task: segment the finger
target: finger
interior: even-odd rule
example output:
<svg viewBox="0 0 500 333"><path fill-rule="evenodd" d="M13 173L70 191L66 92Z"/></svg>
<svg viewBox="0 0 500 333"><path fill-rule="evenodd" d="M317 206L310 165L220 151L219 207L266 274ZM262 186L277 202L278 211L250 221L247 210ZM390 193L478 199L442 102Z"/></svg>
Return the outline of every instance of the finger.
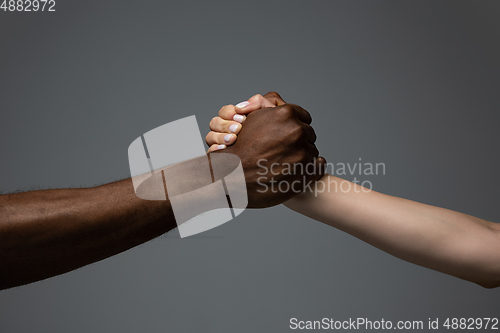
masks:
<svg viewBox="0 0 500 333"><path fill-rule="evenodd" d="M269 92L263 96L266 99L276 106L287 104L280 95L276 92L272 91L273 92Z"/></svg>
<svg viewBox="0 0 500 333"><path fill-rule="evenodd" d="M308 111L307 111L298 105L294 104L290 104L288 105L292 105L299 119L303 122L307 124L311 124L312 120L312 118Z"/></svg>
<svg viewBox="0 0 500 333"><path fill-rule="evenodd" d="M319 156L315 161L318 168L317 171L318 169L317 175L319 176L318 179L323 176L326 172L326 169L327 163L325 158L321 156Z"/></svg>
<svg viewBox="0 0 500 333"><path fill-rule="evenodd" d="M232 145L236 140L236 135L234 134L218 133L212 131L208 133L206 137L206 141L207 145L211 146L215 144L217 144Z"/></svg>
<svg viewBox="0 0 500 333"><path fill-rule="evenodd" d="M252 96L251 98L246 101L239 103L235 105L236 112L242 114L247 114L253 111L258 110L264 108L273 107L277 106L259 94L256 95Z"/></svg>
<svg viewBox="0 0 500 333"><path fill-rule="evenodd" d="M305 124L303 124L304 128L305 128L306 138L309 143L314 144L317 138L316 134L312 126Z"/></svg>
<svg viewBox="0 0 500 333"><path fill-rule="evenodd" d="M215 151L225 149L227 146L224 144L214 144L212 145L211 145L207 152L208 153L214 152Z"/></svg>
<svg viewBox="0 0 500 333"><path fill-rule="evenodd" d="M274 112L276 112L282 115L287 119L291 117L295 118L301 121L302 123L309 124L313 121L309 113L301 107L297 105L293 104L285 104L280 106L273 108Z"/></svg>
<svg viewBox="0 0 500 333"><path fill-rule="evenodd" d="M210 122L209 126L210 126L211 131L222 133L231 133L238 134L242 127L243 126L239 123L232 121L225 120L220 117L214 117Z"/></svg>
<svg viewBox="0 0 500 333"><path fill-rule="evenodd" d="M223 119L228 121L232 120L236 122L241 123L246 119L246 115L241 115L236 113L235 106L231 105L226 105L219 110L219 116Z"/></svg>
<svg viewBox="0 0 500 333"><path fill-rule="evenodd" d="M312 155L313 159L316 159L318 156L319 158L319 151L315 145L314 144L310 144L308 143L309 151L311 157Z"/></svg>

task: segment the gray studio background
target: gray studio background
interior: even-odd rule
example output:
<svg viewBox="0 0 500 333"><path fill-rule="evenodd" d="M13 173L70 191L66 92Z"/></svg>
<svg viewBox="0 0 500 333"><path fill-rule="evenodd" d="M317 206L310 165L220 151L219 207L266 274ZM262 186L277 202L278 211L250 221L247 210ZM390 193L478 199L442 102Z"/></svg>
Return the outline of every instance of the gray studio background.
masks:
<svg viewBox="0 0 500 333"><path fill-rule="evenodd" d="M223 104L242 102L253 94L276 90L288 101L302 105L313 115L319 149L329 162L385 162L387 174L369 178L377 191L456 210L493 221L500 221L498 184L500 180L498 146L500 67L500 7L497 1L309 1L262 2L58 1L55 13L0 13L0 157L0 189L4 192L35 189L91 186L129 177L127 147L138 135L163 124L195 113L204 136L209 122ZM0 292L0 332L289 332L289 319L316 320L328 317L344 320L361 316L373 320L423 320L452 317L499 317L500 290L488 290L465 281L401 261L346 234L281 207L247 211L233 221L195 237L180 239L176 231L109 259L48 280Z"/></svg>

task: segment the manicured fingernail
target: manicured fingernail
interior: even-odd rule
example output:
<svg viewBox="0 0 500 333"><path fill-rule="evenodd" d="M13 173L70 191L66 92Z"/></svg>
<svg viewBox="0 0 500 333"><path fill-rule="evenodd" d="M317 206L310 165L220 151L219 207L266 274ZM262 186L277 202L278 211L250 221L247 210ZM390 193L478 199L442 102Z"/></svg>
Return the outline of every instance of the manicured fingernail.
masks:
<svg viewBox="0 0 500 333"><path fill-rule="evenodd" d="M236 124L232 124L234 125L229 126L229 131L233 133L235 133L240 125Z"/></svg>
<svg viewBox="0 0 500 333"><path fill-rule="evenodd" d="M225 149L226 147L227 146L222 144L217 146L217 150Z"/></svg>
<svg viewBox="0 0 500 333"><path fill-rule="evenodd" d="M232 135L230 134L228 134L224 136L224 141L228 143L230 142Z"/></svg>
<svg viewBox="0 0 500 333"><path fill-rule="evenodd" d="M242 102L241 102L235 105L235 107L242 109L243 109L249 105L249 102L248 101L244 101Z"/></svg>
<svg viewBox="0 0 500 333"><path fill-rule="evenodd" d="M244 116L242 115L236 114L238 115L234 115L233 117L233 120L238 122L241 123L243 122L244 118Z"/></svg>

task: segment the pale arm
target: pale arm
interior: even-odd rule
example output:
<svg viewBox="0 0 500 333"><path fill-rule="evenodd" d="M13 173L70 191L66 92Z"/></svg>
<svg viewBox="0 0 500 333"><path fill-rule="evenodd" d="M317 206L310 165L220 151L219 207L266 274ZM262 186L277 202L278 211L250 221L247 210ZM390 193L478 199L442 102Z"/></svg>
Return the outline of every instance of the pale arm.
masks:
<svg viewBox="0 0 500 333"><path fill-rule="evenodd" d="M302 214L346 232L386 252L404 260L470 281L487 288L500 287L500 231L499 224L457 212L375 192L352 183L348 186L339 187L346 180L326 175L320 180L327 184L331 181L330 190L317 194L305 192L284 203L287 207Z"/></svg>

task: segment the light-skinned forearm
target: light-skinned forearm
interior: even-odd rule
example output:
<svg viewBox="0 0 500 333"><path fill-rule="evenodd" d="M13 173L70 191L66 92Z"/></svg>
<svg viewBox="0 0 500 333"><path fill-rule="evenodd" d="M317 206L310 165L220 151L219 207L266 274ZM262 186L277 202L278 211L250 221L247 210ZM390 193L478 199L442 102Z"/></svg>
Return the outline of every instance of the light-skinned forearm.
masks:
<svg viewBox="0 0 500 333"><path fill-rule="evenodd" d="M46 190L4 195L0 196L0 289L22 285L56 275L61 274L119 253L161 235L176 226L172 210L169 201L151 201L139 199L135 194L131 178L117 182L92 188Z"/></svg>
<svg viewBox="0 0 500 333"><path fill-rule="evenodd" d="M500 286L500 229L498 224L461 213L371 191L353 183L342 187L341 183L347 181L330 175L326 175L320 180L326 184L330 183L330 190L315 194L314 192L302 193L284 204L293 210L346 232L384 251L404 260L467 280L488 288Z"/></svg>

